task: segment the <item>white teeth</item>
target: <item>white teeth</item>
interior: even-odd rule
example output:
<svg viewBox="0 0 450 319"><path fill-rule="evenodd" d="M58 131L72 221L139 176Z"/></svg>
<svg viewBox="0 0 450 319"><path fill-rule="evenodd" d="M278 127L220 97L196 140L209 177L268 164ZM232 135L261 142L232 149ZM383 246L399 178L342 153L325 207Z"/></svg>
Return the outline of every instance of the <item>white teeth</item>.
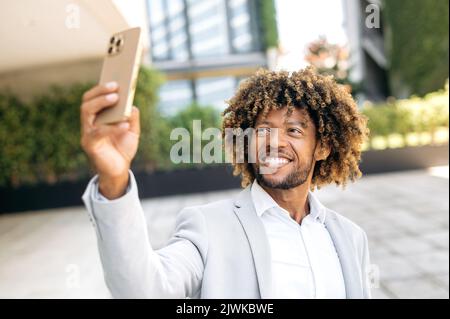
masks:
<svg viewBox="0 0 450 319"><path fill-rule="evenodd" d="M288 161L286 158L274 157L267 157L264 162L269 165L272 166L281 166L285 164L289 163L289 159Z"/></svg>

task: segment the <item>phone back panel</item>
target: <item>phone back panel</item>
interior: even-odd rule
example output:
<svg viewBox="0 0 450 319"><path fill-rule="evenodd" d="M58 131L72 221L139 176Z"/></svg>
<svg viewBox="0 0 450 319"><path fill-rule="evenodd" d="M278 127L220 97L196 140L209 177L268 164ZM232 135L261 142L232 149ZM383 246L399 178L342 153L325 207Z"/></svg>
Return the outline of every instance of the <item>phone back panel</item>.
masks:
<svg viewBox="0 0 450 319"><path fill-rule="evenodd" d="M119 84L119 100L115 105L105 109L96 116L96 123L101 124L106 124L119 122L128 118L131 113L132 106L142 52L140 37L140 28L138 27L119 32L113 35L108 42L107 52L103 64L99 84L104 84L108 82L115 81Z"/></svg>

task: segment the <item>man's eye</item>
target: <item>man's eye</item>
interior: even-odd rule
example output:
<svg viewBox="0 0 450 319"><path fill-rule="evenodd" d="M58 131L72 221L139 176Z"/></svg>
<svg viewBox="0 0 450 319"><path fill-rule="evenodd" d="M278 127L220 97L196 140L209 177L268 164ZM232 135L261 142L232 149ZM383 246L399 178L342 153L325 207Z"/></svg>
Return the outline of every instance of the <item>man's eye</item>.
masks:
<svg viewBox="0 0 450 319"><path fill-rule="evenodd" d="M302 134L302 131L300 129L296 128L293 128L289 129L289 132L295 134Z"/></svg>

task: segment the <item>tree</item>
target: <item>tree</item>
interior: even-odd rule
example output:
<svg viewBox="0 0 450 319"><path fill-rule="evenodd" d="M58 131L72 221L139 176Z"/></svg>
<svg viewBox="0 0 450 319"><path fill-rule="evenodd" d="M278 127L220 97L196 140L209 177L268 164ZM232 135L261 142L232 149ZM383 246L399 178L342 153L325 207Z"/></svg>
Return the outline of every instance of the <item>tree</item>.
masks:
<svg viewBox="0 0 450 319"><path fill-rule="evenodd" d="M350 69L349 60L349 50L344 46L329 43L325 36L321 36L320 38L312 42L307 46L305 60L310 64L315 67L320 74L333 75L337 82L346 86L347 89L355 95L359 89L357 84L350 81L348 77Z"/></svg>
<svg viewBox="0 0 450 319"><path fill-rule="evenodd" d="M443 87L448 77L449 59L449 37L448 33L449 23L449 0L419 0L397 1L383 1L384 8L383 12L387 30L386 46L390 63L389 73L392 92L398 97L407 97L412 94L422 96L430 92L435 91Z"/></svg>

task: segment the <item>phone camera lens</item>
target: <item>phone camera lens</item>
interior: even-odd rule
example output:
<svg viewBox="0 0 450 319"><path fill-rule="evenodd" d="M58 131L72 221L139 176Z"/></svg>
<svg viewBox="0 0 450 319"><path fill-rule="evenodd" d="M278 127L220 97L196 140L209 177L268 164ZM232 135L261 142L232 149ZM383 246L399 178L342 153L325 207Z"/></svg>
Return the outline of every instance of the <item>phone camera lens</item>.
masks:
<svg viewBox="0 0 450 319"><path fill-rule="evenodd" d="M112 54L114 50L114 48L113 47L109 47L108 52L108 54Z"/></svg>
<svg viewBox="0 0 450 319"><path fill-rule="evenodd" d="M115 36L111 37L110 42L110 44L113 44L115 41L115 37L113 37Z"/></svg>
<svg viewBox="0 0 450 319"><path fill-rule="evenodd" d="M122 40L120 39L118 39L116 43L117 46L120 46L122 44Z"/></svg>

